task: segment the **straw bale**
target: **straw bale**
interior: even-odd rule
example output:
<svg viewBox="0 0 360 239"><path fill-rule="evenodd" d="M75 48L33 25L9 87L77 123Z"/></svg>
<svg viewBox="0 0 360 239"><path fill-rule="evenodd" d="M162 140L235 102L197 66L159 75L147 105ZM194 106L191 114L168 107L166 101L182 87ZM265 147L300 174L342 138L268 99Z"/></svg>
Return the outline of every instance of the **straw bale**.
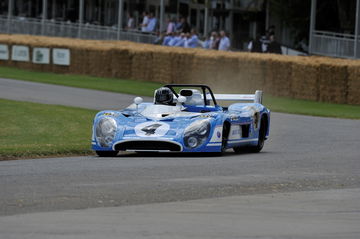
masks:
<svg viewBox="0 0 360 239"><path fill-rule="evenodd" d="M291 92L293 97L299 99L318 100L319 96L318 89L318 71L319 66L316 64L312 64L305 61L294 61L291 66Z"/></svg>
<svg viewBox="0 0 360 239"><path fill-rule="evenodd" d="M272 59L269 59L265 61L266 67L266 74L264 90L269 94L276 96L291 97L293 96L291 86L292 80L291 76L292 72L292 61L285 60L274 56Z"/></svg>
<svg viewBox="0 0 360 239"><path fill-rule="evenodd" d="M128 49L116 48L110 48L108 54L109 59L105 62L109 64L109 65L111 72L111 77L115 77L122 78L126 79L131 77L131 68L132 62L129 51Z"/></svg>
<svg viewBox="0 0 360 239"><path fill-rule="evenodd" d="M348 66L348 88L347 103L350 104L359 104L360 106L360 63L358 62L354 62Z"/></svg>
<svg viewBox="0 0 360 239"><path fill-rule="evenodd" d="M218 92L239 93L248 93L258 89L263 90L266 94L338 103L360 104L360 62L353 60L347 60L322 57L295 57L267 54L261 54L237 52L227 52L157 46L124 41L102 41L23 35L12 35L0 34L0 44L30 46L30 56L34 47L65 48L71 49L71 66L66 66L33 64L28 62L0 61L0 65L17 67L27 69L60 73L84 74L98 76L113 77L170 83L198 83L207 84L212 87Z"/></svg>
<svg viewBox="0 0 360 239"><path fill-rule="evenodd" d="M335 64L333 63L327 64L320 64L318 77L319 89L319 99L320 101L336 103L347 103L347 83L348 79L347 66L340 63Z"/></svg>

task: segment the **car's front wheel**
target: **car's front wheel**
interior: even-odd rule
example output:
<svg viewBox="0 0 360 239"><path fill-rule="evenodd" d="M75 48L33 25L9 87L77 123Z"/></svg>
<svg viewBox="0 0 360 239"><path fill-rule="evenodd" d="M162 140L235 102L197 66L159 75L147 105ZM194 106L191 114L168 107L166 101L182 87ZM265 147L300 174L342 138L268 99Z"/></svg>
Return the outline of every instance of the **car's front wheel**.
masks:
<svg viewBox="0 0 360 239"><path fill-rule="evenodd" d="M117 156L117 155L119 151L96 151L96 154L100 157L113 157Z"/></svg>
<svg viewBox="0 0 360 239"><path fill-rule="evenodd" d="M225 122L223 126L222 137L221 154L225 152L227 148L228 139L230 128L230 127L229 123Z"/></svg>

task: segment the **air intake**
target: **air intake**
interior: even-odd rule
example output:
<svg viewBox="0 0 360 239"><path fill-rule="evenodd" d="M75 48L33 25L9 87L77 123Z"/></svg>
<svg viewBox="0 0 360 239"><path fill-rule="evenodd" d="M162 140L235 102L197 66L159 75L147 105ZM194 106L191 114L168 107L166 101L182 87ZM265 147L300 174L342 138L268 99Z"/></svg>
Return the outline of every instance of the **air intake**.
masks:
<svg viewBox="0 0 360 239"><path fill-rule="evenodd" d="M114 148L115 150L124 151L163 151L178 152L182 151L182 149L181 145L173 142L165 141L146 140L144 141L130 141L120 142L116 144Z"/></svg>

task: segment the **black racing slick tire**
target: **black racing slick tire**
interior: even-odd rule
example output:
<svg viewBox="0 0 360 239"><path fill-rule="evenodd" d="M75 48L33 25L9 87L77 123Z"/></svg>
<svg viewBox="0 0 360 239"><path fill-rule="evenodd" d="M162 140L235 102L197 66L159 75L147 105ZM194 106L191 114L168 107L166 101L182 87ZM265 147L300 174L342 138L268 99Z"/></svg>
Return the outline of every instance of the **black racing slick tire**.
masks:
<svg viewBox="0 0 360 239"><path fill-rule="evenodd" d="M264 145L266 137L266 133L267 127L266 123L265 118L262 118L260 127L259 132L258 142L256 146L252 146L247 149L251 152L255 153L259 153L262 149Z"/></svg>
<svg viewBox="0 0 360 239"><path fill-rule="evenodd" d="M119 151L96 151L96 154L100 157L113 157L117 156L117 155Z"/></svg>
<svg viewBox="0 0 360 239"><path fill-rule="evenodd" d="M228 123L226 123L223 125L222 138L221 152L220 152L221 154L225 152L227 148L228 139L230 128L230 127Z"/></svg>

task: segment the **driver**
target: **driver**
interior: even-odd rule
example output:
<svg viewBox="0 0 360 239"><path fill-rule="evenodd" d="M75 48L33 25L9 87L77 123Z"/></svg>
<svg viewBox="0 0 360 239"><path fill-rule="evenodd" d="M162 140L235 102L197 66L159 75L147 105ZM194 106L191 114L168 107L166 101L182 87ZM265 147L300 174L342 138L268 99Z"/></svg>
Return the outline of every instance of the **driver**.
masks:
<svg viewBox="0 0 360 239"><path fill-rule="evenodd" d="M169 88L165 87L161 87L155 91L155 104L172 105L174 105L173 100L173 93Z"/></svg>

